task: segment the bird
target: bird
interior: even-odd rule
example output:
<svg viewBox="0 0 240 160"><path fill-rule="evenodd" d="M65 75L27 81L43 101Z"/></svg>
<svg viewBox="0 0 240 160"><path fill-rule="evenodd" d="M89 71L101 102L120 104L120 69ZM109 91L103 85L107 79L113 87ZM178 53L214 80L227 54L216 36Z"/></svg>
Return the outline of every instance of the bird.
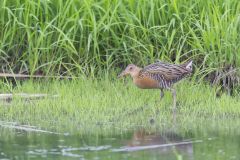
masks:
<svg viewBox="0 0 240 160"><path fill-rule="evenodd" d="M160 89L160 98L161 100L164 96L164 90L169 90L172 92L173 104L173 109L175 112L176 106L176 91L173 87L174 84L178 82L182 79L190 75L191 75L193 62L192 60L188 60L187 62L180 64L175 64L164 62L158 60L158 61L152 64L148 65L143 68L137 66L133 64L129 64L119 75L118 78L124 77L128 75L132 76L133 82L138 88L145 89Z"/></svg>

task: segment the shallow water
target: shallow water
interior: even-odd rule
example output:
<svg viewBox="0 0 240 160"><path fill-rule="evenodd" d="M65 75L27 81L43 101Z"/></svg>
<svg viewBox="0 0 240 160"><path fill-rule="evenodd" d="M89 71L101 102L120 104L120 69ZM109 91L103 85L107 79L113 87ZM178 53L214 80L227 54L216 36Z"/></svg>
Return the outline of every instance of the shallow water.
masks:
<svg viewBox="0 0 240 160"><path fill-rule="evenodd" d="M120 160L125 159L152 159L171 160L175 159L182 160L193 160L197 159L201 160L214 159L240 159L240 136L236 134L229 134L225 131L221 135L218 131L214 133L214 129L210 132L184 132L176 130L161 131L156 129L154 132L146 131L146 129L141 129L131 130L121 133L118 132L107 135L98 134L94 135L88 135L79 133L75 134L60 134L36 129L32 126L10 127L8 123L0 127L0 158L4 159L80 159L84 160L91 159L97 160L118 159ZM32 128L29 130L25 128Z"/></svg>

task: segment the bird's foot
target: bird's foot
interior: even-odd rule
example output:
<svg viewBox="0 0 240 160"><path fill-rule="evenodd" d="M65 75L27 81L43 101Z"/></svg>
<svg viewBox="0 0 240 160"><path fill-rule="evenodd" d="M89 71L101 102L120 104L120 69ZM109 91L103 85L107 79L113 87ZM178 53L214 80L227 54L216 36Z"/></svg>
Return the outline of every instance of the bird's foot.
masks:
<svg viewBox="0 0 240 160"><path fill-rule="evenodd" d="M160 109L157 108L155 112L155 115L159 115L160 113Z"/></svg>

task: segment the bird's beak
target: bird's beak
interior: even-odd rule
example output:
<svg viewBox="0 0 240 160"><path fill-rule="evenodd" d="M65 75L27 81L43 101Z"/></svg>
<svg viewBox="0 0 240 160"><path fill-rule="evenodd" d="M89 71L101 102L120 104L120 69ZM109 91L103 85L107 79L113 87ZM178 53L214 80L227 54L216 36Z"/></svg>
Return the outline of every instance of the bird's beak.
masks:
<svg viewBox="0 0 240 160"><path fill-rule="evenodd" d="M127 75L127 73L124 69L123 73L122 71L121 74L118 75L118 78L121 78Z"/></svg>

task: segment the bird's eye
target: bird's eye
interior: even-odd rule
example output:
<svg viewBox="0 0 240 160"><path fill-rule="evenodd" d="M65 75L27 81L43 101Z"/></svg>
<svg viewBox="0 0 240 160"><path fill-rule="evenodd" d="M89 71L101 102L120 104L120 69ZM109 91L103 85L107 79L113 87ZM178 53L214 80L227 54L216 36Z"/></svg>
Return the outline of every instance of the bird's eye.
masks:
<svg viewBox="0 0 240 160"><path fill-rule="evenodd" d="M132 70L133 68L134 67L130 67L129 70Z"/></svg>

